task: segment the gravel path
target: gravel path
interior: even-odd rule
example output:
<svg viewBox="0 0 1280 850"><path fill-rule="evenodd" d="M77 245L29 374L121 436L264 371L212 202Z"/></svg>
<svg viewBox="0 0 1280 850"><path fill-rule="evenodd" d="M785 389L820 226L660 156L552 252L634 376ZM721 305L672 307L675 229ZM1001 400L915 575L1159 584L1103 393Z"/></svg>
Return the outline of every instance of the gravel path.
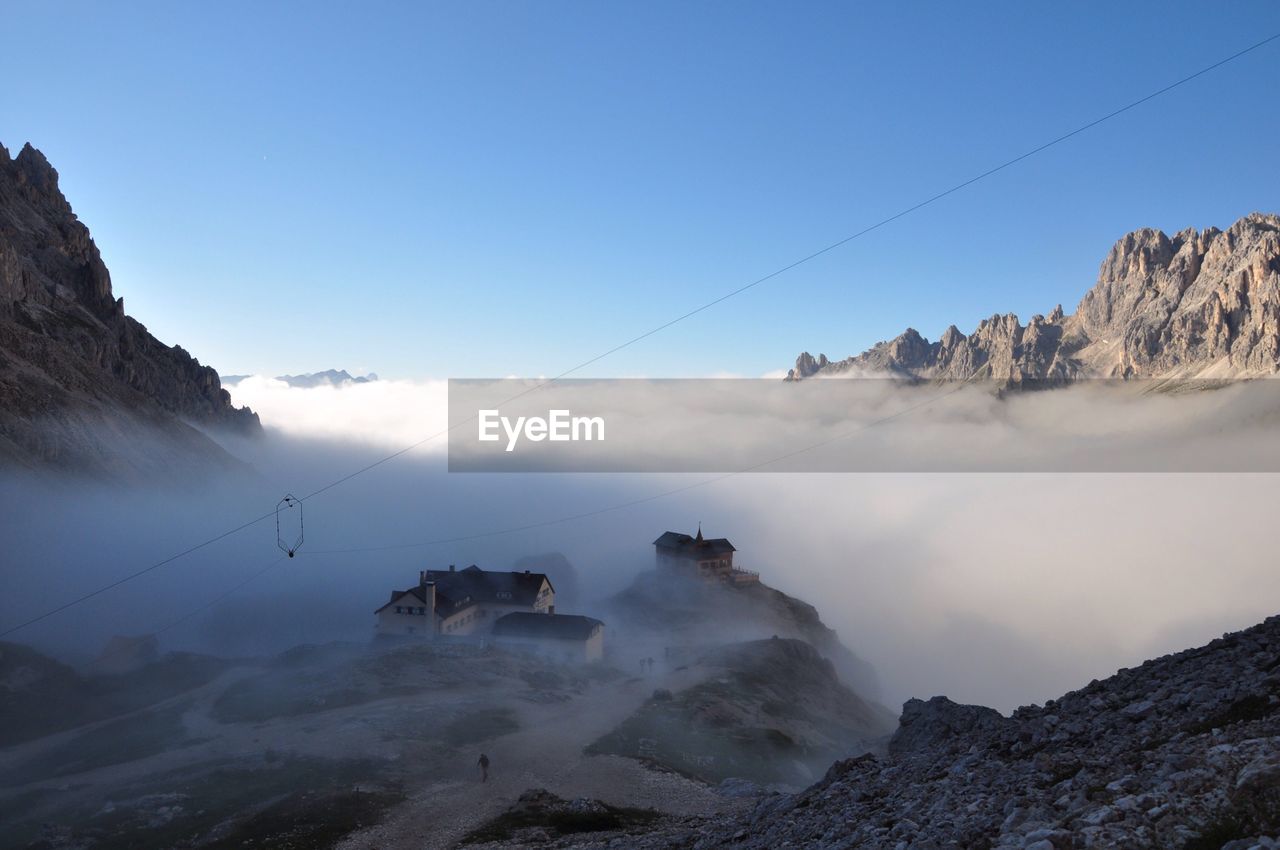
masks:
<svg viewBox="0 0 1280 850"><path fill-rule="evenodd" d="M531 689L517 676L492 681L478 688L455 687L397 696L300 715L275 717L261 722L220 723L213 715L214 704L226 688L248 677L262 675L261 666L232 667L207 684L125 716L139 716L168 708L181 708L186 744L150 756L0 790L0 800L37 789L57 788L56 804L64 811L83 806L97 807L118 797L118 789L145 782L174 769L217 763L259 765L268 747L278 753L333 759L376 759L405 777L406 801L389 811L381 824L351 835L339 846L348 850L447 847L455 845L465 834L513 804L524 790L542 787L566 799L588 797L623 806L650 807L674 814L711 814L739 809L743 803L716 794L705 786L678 775L649 769L634 760L613 756L585 756L582 748L612 729L642 705L656 688L683 689L705 679L712 671L698 667L634 677L592 677L578 688L557 691L558 701L530 701ZM517 731L449 753L433 741L441 720L479 707L508 708L518 723ZM16 763L119 719L115 718L7 749L2 760ZM476 759L485 751L492 761L489 782L481 784ZM420 740L404 732L420 722L425 730Z"/></svg>
<svg viewBox="0 0 1280 850"><path fill-rule="evenodd" d="M568 702L548 705L531 704L519 711L520 731L477 746L463 763L442 766L439 777L422 788L411 790L409 799L390 813L381 824L347 837L339 850L412 850L453 847L467 832L506 809L529 788L544 788L564 798L589 797L616 805L650 807L674 814L708 814L728 811L741 805L677 774L652 770L631 759L612 756L584 756L581 748L620 723L641 705L656 687L675 690L689 686L706 677L706 670L692 669L669 674L594 685L584 694ZM489 782L481 784L474 761L482 750L492 759Z"/></svg>

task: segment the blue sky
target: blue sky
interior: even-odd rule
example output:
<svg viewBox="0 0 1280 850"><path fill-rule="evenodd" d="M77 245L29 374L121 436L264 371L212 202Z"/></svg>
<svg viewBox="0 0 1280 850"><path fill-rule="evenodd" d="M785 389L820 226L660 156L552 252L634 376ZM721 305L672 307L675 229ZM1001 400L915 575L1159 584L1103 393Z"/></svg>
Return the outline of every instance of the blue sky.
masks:
<svg viewBox="0 0 1280 850"><path fill-rule="evenodd" d="M917 201L1280 30L1280 7L1272 3L901 3L466 3L453 4L25 3L7 10L0 139L13 152L30 140L55 163L72 204L94 234L129 310L165 342L177 342L224 373L285 373L336 367L404 378L553 374ZM758 374L789 365L801 349L844 357L911 325L932 338L953 321L966 331L992 312L1045 313L1061 300L1070 312L1114 240L1135 227L1225 226L1252 210L1280 211L1279 42L1118 119L590 367L584 376Z"/></svg>

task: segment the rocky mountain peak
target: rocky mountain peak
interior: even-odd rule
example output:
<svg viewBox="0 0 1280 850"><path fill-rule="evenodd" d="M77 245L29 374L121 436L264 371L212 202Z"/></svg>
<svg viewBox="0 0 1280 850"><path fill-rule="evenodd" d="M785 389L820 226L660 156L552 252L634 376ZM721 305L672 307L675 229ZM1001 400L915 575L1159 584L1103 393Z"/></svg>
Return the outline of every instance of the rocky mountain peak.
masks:
<svg viewBox="0 0 1280 850"><path fill-rule="evenodd" d="M918 379L993 380L1006 385L1061 383L1087 377L1132 378L1229 379L1280 373L1280 215L1252 212L1224 231L1186 229L1171 237L1150 227L1128 233L1115 243L1102 262L1096 282L1069 317L1058 304L1047 317L1035 316L1025 328L1014 314L992 315L967 336L951 326L935 344L910 329L891 343L879 343L864 353L822 366L810 356L787 376L794 380L821 374L885 372Z"/></svg>
<svg viewBox="0 0 1280 850"><path fill-rule="evenodd" d="M58 174L43 153L34 147L28 141L22 148L14 161L17 167L20 180L37 191L41 192L58 193L60 198L65 204L65 198L61 198L58 188Z"/></svg>
<svg viewBox="0 0 1280 850"><path fill-rule="evenodd" d="M58 174L41 152L27 143L15 159L0 159L0 205L9 219L0 229L0 314L7 312L12 316L16 304L23 303L48 307L78 305L101 320L109 320L118 314L123 316L123 307L113 299L110 275L87 229L75 216L58 186Z"/></svg>
<svg viewBox="0 0 1280 850"><path fill-rule="evenodd" d="M816 359L807 351L801 353L798 357L794 368L788 372L787 380L792 380L810 376L827 367L829 362L825 354L821 354Z"/></svg>
<svg viewBox="0 0 1280 850"><path fill-rule="evenodd" d="M961 332L953 323L944 332L939 340L940 346L945 350L950 350L955 348L967 339L966 335Z"/></svg>
<svg viewBox="0 0 1280 850"><path fill-rule="evenodd" d="M260 432L260 423L251 410L233 407L214 370L202 365L180 347L164 345L124 312L123 301L114 297L111 277L87 228L78 219L58 186L58 173L40 151L26 143L16 157L0 156L0 462L39 468L50 466L109 474L137 472L139 466L165 467L191 455L228 459L216 445L192 426L252 434ZM139 446L144 435L155 434L174 453L152 452L153 460ZM124 446L135 452L131 460L121 459ZM114 435L114 447L104 446L103 435Z"/></svg>

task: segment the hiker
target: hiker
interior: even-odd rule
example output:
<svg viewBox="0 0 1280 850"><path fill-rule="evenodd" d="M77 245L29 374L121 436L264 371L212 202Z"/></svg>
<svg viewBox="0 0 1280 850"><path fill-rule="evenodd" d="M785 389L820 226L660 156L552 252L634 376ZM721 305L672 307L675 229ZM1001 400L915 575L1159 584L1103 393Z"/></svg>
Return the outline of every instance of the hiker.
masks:
<svg viewBox="0 0 1280 850"><path fill-rule="evenodd" d="M477 764L481 771L482 777L482 783L487 782L488 775L488 771L490 763L488 756L482 752L477 763Z"/></svg>

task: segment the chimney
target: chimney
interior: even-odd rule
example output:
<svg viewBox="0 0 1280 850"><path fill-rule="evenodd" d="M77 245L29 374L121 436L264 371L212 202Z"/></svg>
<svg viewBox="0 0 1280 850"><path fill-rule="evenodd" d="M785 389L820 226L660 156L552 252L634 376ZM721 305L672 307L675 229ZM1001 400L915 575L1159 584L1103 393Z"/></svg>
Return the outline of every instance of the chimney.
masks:
<svg viewBox="0 0 1280 850"><path fill-rule="evenodd" d="M427 629L434 634L436 619L435 621L436 599L436 586L434 581L429 582L424 582L422 588L422 595L425 601L426 613L429 619Z"/></svg>

